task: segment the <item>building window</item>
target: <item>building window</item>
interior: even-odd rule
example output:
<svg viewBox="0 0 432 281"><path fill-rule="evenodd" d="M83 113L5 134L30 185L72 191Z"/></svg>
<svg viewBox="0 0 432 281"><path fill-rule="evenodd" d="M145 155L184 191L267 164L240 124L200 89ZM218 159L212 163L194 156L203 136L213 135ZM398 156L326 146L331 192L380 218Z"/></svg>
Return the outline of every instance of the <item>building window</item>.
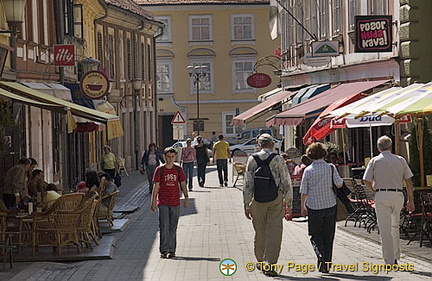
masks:
<svg viewBox="0 0 432 281"><path fill-rule="evenodd" d="M113 35L109 35L108 43L108 47L109 71L109 76L111 79L115 78L115 58L114 41L114 37Z"/></svg>
<svg viewBox="0 0 432 281"><path fill-rule="evenodd" d="M73 2L72 2L68 0L63 0L63 9L64 29L64 33L67 35L74 36L74 7Z"/></svg>
<svg viewBox="0 0 432 281"><path fill-rule="evenodd" d="M297 2L295 8L295 14L298 21L302 24L303 24L303 11L301 1L296 0L298 1ZM298 44L302 44L303 40L303 30L302 26L298 23L296 23L296 43Z"/></svg>
<svg viewBox="0 0 432 281"><path fill-rule="evenodd" d="M254 39L254 20L253 15L241 15L235 14L237 15L231 15L232 29L232 40L249 40Z"/></svg>
<svg viewBox="0 0 432 281"><path fill-rule="evenodd" d="M132 78L132 61L131 44L131 39L129 38L127 38L127 47L126 45L127 51L127 75L129 80L133 79Z"/></svg>
<svg viewBox="0 0 432 281"><path fill-rule="evenodd" d="M296 42L295 32L296 28L296 23L293 19L291 15L288 15L289 29L289 41L291 45L294 45ZM289 9L291 13L292 14L293 14L294 8L293 3L290 3L290 5Z"/></svg>
<svg viewBox="0 0 432 281"><path fill-rule="evenodd" d="M75 37L82 39L83 39L83 27L84 29L83 20L83 16L82 5L80 4L75 4L74 7L74 33Z"/></svg>
<svg viewBox="0 0 432 281"><path fill-rule="evenodd" d="M154 17L158 20L164 23L164 25L163 32L161 36L157 37L156 42L170 42L172 41L171 36L171 17L167 16L163 16L165 17Z"/></svg>
<svg viewBox="0 0 432 281"><path fill-rule="evenodd" d="M151 81L153 79L152 74L152 66L151 45L149 44L147 44L147 56L148 60L147 58L148 72L147 70L148 74L148 80Z"/></svg>
<svg viewBox="0 0 432 281"><path fill-rule="evenodd" d="M146 79L145 72L146 74L145 68L146 70L145 57L145 47L144 43L141 43L141 70L142 80L145 81Z"/></svg>
<svg viewBox="0 0 432 281"><path fill-rule="evenodd" d="M336 35L340 33L341 31L341 0L333 0L333 35Z"/></svg>
<svg viewBox="0 0 432 281"><path fill-rule="evenodd" d="M103 52L104 54L103 47L103 39L102 34L103 33L99 32L97 34L97 57L98 55L97 59L99 60L100 64L100 68L103 68L104 66L104 61Z"/></svg>
<svg viewBox="0 0 432 281"><path fill-rule="evenodd" d="M172 91L172 79L171 75L172 71L172 66L171 61L159 61L158 59L156 70L157 74L156 78L157 92L160 93L171 93Z"/></svg>
<svg viewBox="0 0 432 281"><path fill-rule="evenodd" d="M388 15L388 0L369 0L368 3L369 10L369 14L374 15Z"/></svg>
<svg viewBox="0 0 432 281"><path fill-rule="evenodd" d="M200 78L199 88L200 94L202 93L213 94L213 88L214 90L213 81L213 61L209 62L209 59L205 60L197 60L193 61L188 65L197 66L207 66L207 74L204 76ZM189 91L193 94L196 94L196 88L195 79L191 78L190 81L190 87L191 91Z"/></svg>
<svg viewBox="0 0 432 281"><path fill-rule="evenodd" d="M348 25L349 31L353 31L355 26L355 16L357 15L356 0L349 0L348 7Z"/></svg>
<svg viewBox="0 0 432 281"><path fill-rule="evenodd" d="M195 15L193 16L189 16L189 27L190 41L208 41L212 40L212 20L211 16L199 16Z"/></svg>
<svg viewBox="0 0 432 281"><path fill-rule="evenodd" d="M312 34L317 35L318 33L318 6L316 1L311 1L310 4L310 30Z"/></svg>
<svg viewBox="0 0 432 281"><path fill-rule="evenodd" d="M223 135L226 137L234 137L236 134L236 126L230 124L232 119L235 117L235 112L222 112L222 125Z"/></svg>
<svg viewBox="0 0 432 281"><path fill-rule="evenodd" d="M319 32L320 30L319 38L322 39L327 39L328 33L328 0L319 0Z"/></svg>
<svg viewBox="0 0 432 281"><path fill-rule="evenodd" d="M234 93L238 92L242 92L246 90L249 91L252 89L247 83L247 79L253 72L253 67L255 63L255 59L236 59L234 60L233 61L233 71Z"/></svg>

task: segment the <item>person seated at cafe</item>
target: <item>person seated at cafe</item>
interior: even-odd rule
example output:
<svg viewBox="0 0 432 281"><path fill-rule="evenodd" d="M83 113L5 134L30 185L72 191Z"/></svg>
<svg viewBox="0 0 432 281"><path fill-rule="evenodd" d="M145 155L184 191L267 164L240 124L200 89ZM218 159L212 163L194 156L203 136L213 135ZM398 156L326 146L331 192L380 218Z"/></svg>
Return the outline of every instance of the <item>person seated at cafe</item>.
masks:
<svg viewBox="0 0 432 281"><path fill-rule="evenodd" d="M77 183L76 188L76 192L79 193L87 193L89 190L85 181L81 181Z"/></svg>
<svg viewBox="0 0 432 281"><path fill-rule="evenodd" d="M48 208L61 196L58 191L58 189L56 185L52 183L51 183L47 185L45 190L46 190L43 197L43 207L44 209Z"/></svg>
<svg viewBox="0 0 432 281"><path fill-rule="evenodd" d="M287 165L288 169L290 175L293 175L294 171L294 170L297 165L292 159L290 159L289 155L286 153L282 153L281 155L285 161L286 165Z"/></svg>
<svg viewBox="0 0 432 281"><path fill-rule="evenodd" d="M311 164L312 162L312 160L305 154L303 154L301 158L301 162L300 165L297 165L294 170L293 175L298 176L302 176L305 168Z"/></svg>
<svg viewBox="0 0 432 281"><path fill-rule="evenodd" d="M90 170L91 171L87 171L85 175L85 180L87 188L91 191L93 190L98 191L99 187L99 179L98 175L96 171Z"/></svg>
<svg viewBox="0 0 432 281"><path fill-rule="evenodd" d="M28 185L28 193L31 198L32 198L35 202L37 198L37 194L40 193L40 194L44 193L46 188L48 184L44 180L44 174L42 170L38 169L34 169L31 173L31 178Z"/></svg>
<svg viewBox="0 0 432 281"><path fill-rule="evenodd" d="M102 203L100 206L100 213L101 215L105 215L108 211L109 205L111 199L109 195L114 192L118 190L117 186L113 181L109 174L105 173L99 175L99 176L101 180L104 176L106 180L105 179L104 187L102 187L102 195L101 193L102 199Z"/></svg>
<svg viewBox="0 0 432 281"><path fill-rule="evenodd" d="M339 154L338 152L337 163L338 164L345 164L350 163L352 162L348 154L349 153L340 152Z"/></svg>
<svg viewBox="0 0 432 281"><path fill-rule="evenodd" d="M329 163L336 165L338 164L338 156L336 152L330 152L327 156L326 162L327 161Z"/></svg>

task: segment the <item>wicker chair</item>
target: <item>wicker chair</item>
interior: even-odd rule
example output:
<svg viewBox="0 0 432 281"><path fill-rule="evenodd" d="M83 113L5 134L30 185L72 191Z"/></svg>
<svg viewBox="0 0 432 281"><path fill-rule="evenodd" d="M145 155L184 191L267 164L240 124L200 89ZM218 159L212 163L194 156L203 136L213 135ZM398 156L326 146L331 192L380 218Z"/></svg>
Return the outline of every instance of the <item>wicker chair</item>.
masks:
<svg viewBox="0 0 432 281"><path fill-rule="evenodd" d="M117 191L115 191L102 197L102 199L106 198L110 198L109 205L105 214L99 211L98 218L100 220L106 220L109 226L113 226L113 211L117 197L119 193L118 189Z"/></svg>
<svg viewBox="0 0 432 281"><path fill-rule="evenodd" d="M69 194L63 195L56 200L45 212L32 214L33 222L33 254L35 254L39 246L51 246L56 247L56 252L60 254L61 252L61 248L71 242L77 245L77 251L80 252L80 247L76 228L79 215L79 206L82 201L84 194L78 193Z"/></svg>
<svg viewBox="0 0 432 281"><path fill-rule="evenodd" d="M77 225L77 229L78 237L79 242L84 244L89 249L93 250L91 238L98 244L99 244L96 238L92 232L92 224L94 220L96 208L98 205L98 199L91 198L85 201L84 201L80 208L79 213L79 217ZM97 193L94 197L98 197Z"/></svg>
<svg viewBox="0 0 432 281"><path fill-rule="evenodd" d="M14 267L13 266L13 255L12 251L15 246L12 242L12 238L13 234L8 232L7 229L8 225L7 220L7 213L1 212L0 213L0 246L1 252L0 252L3 256L3 269L5 269L5 266L7 261L8 255L9 257L10 268Z"/></svg>

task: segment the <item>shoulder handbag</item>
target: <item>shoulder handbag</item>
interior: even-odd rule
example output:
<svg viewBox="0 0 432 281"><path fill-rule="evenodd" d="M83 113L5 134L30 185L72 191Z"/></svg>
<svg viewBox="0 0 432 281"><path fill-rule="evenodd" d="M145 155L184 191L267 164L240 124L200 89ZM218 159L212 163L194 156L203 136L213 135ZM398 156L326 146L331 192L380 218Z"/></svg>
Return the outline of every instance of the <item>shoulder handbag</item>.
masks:
<svg viewBox="0 0 432 281"><path fill-rule="evenodd" d="M343 187L339 188L334 184L333 176L334 170L333 166L331 166L332 170L332 188L336 195L337 206L336 221L341 221L346 220L349 214L353 212L354 212L354 210L348 197L347 197L351 192L349 188L347 187L345 183L343 183Z"/></svg>

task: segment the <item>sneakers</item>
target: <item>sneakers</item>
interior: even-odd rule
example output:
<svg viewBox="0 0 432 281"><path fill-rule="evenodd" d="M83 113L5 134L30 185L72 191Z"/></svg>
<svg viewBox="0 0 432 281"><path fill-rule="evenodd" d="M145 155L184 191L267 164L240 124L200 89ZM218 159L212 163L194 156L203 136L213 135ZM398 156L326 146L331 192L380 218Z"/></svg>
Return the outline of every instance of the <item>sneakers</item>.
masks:
<svg viewBox="0 0 432 281"><path fill-rule="evenodd" d="M163 252L162 254L161 252L160 258L165 259L173 258L176 257L175 252Z"/></svg>
<svg viewBox="0 0 432 281"><path fill-rule="evenodd" d="M223 187L223 184L220 184L220 187Z"/></svg>
<svg viewBox="0 0 432 281"><path fill-rule="evenodd" d="M200 182L199 185L200 187L204 187L204 182Z"/></svg>
<svg viewBox="0 0 432 281"><path fill-rule="evenodd" d="M173 252L169 252L168 254L168 258L172 258L176 257L175 253Z"/></svg>
<svg viewBox="0 0 432 281"><path fill-rule="evenodd" d="M228 186L228 182L226 180L224 183L225 188L226 187Z"/></svg>

